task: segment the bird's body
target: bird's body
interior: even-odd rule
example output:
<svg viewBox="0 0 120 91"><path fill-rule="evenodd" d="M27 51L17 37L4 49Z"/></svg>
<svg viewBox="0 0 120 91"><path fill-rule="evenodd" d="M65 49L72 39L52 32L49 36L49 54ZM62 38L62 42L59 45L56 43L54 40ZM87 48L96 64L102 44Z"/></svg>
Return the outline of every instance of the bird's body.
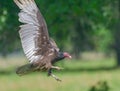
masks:
<svg viewBox="0 0 120 91"><path fill-rule="evenodd" d="M36 63L32 64L34 63L29 63L22 66L17 69L16 73L20 75L23 75L31 72L38 71L44 71L42 70L47 71L49 71L53 66L55 62L56 64L56 62L61 60L64 59L64 55L63 57L55 57L52 61L48 61L47 57L45 60L40 61L40 63ZM58 55L60 56L64 53L61 52L60 51ZM49 63L48 64L48 62L49 62Z"/></svg>
<svg viewBox="0 0 120 91"><path fill-rule="evenodd" d="M20 75L26 74L30 72L42 70L48 71L48 75L49 75L53 76L57 81L58 79L52 74L51 70L54 69L60 69L59 67L53 66L54 63L67 57L70 58L72 57L67 53L65 52L60 52L59 49L53 39L49 37L47 26L45 21L34 0L14 0L14 1L21 10L19 14L19 21L24 24L20 26L20 28L19 32L23 49L24 52L30 63L27 64L22 66L17 69L16 73Z"/></svg>

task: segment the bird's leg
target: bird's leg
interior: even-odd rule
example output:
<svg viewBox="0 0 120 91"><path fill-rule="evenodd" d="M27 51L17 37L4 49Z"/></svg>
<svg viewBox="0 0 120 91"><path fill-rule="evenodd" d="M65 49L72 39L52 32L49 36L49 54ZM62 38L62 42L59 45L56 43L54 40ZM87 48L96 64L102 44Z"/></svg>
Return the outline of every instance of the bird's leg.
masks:
<svg viewBox="0 0 120 91"><path fill-rule="evenodd" d="M58 66L53 66L50 68L60 70L64 68L56 67Z"/></svg>
<svg viewBox="0 0 120 91"><path fill-rule="evenodd" d="M61 81L61 79L60 79L53 74L51 74L52 77L56 79L54 80Z"/></svg>
<svg viewBox="0 0 120 91"><path fill-rule="evenodd" d="M48 72L48 76L50 76L54 78L55 80L60 81L62 81L60 79L53 74L52 73L52 69L49 69Z"/></svg>

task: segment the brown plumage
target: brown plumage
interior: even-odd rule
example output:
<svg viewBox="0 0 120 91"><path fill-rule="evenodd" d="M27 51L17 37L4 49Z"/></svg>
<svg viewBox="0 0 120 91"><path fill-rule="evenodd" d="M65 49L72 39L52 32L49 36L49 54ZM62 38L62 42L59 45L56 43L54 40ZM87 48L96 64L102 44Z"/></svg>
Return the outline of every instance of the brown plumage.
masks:
<svg viewBox="0 0 120 91"><path fill-rule="evenodd" d="M60 52L59 49L53 39L50 38L48 34L48 31L46 23L34 0L14 0L14 1L19 8L21 9L19 14L19 21L24 24L20 26L20 28L19 32L23 49L24 52L30 63L22 66L17 69L16 73L20 75L26 74L30 72L42 70L44 70L48 71L48 75L52 76L57 80L59 80L56 76L52 74L51 70L54 68L59 70L60 68L52 65L54 64L54 63L62 59L67 58L65 57L71 58L71 57L68 53L64 52Z"/></svg>

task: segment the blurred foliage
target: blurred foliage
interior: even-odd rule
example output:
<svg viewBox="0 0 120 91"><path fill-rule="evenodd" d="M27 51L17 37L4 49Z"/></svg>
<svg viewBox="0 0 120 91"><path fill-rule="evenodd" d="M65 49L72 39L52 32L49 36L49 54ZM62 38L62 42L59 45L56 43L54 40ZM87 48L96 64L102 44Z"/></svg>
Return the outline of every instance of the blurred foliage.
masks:
<svg viewBox="0 0 120 91"><path fill-rule="evenodd" d="M117 47L120 43L115 41L120 41L120 38L115 36L120 34L118 31L119 29L117 28L119 24L118 22L119 20L119 0L111 1L113 0L104 0L106 1L100 0L67 0L67 3L63 0L55 1L57 0L36 0L36 2L42 13L47 23L50 35L54 38L61 50L69 51L74 54L76 58L79 58L79 54L84 51L100 51L105 52L110 51L115 47L119 48ZM18 32L20 23L18 21L18 14L19 10L18 8L13 1L14 0L10 0L8 3L7 0L0 1L0 53L4 54L5 55L10 52L20 50L21 48L19 36Z"/></svg>
<svg viewBox="0 0 120 91"><path fill-rule="evenodd" d="M90 91L109 91L109 88L111 87L109 87L107 82L105 81L99 81L97 84L91 87Z"/></svg>
<svg viewBox="0 0 120 91"><path fill-rule="evenodd" d="M111 32L112 31L110 31L103 26L99 26L95 29L93 37L94 42L95 46L94 44L96 51L99 51L107 53L110 52L113 48L113 36Z"/></svg>
<svg viewBox="0 0 120 91"><path fill-rule="evenodd" d="M12 0L11 0L7 3L5 3L9 0L6 0L2 1L0 0L0 52L1 52L3 56L6 56L7 53L14 51L18 48L19 48L18 44L20 44L18 41L18 33L17 28L19 24L17 21L17 12L14 12L17 10Z"/></svg>

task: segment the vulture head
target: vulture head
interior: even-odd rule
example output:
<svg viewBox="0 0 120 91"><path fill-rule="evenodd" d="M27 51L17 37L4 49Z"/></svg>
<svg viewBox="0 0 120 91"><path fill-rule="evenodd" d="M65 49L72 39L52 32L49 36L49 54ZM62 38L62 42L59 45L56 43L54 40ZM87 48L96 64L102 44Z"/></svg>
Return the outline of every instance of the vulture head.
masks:
<svg viewBox="0 0 120 91"><path fill-rule="evenodd" d="M71 59L72 58L70 54L66 52L59 52L57 56L52 62L54 64L56 62L61 60L65 58Z"/></svg>
<svg viewBox="0 0 120 91"><path fill-rule="evenodd" d="M25 55L29 61L29 63L22 66L17 69L16 73L19 75L23 75L31 72L44 70L47 71L48 71L48 75L53 77L58 81L60 81L60 79L54 75L52 73L52 69L56 69L59 70L62 68L55 66L54 67L54 63L61 60L65 58L71 58L70 54L66 52L60 52L60 51L55 42L52 38L49 37L47 25L43 17L34 0L14 0L14 1L18 7L19 7L20 11L18 15L19 17L19 21L23 24L19 26L21 27L20 28L19 33L23 50L25 54Z"/></svg>
<svg viewBox="0 0 120 91"><path fill-rule="evenodd" d="M72 58L70 54L66 52L63 53L64 57L64 58L68 58L71 59Z"/></svg>

